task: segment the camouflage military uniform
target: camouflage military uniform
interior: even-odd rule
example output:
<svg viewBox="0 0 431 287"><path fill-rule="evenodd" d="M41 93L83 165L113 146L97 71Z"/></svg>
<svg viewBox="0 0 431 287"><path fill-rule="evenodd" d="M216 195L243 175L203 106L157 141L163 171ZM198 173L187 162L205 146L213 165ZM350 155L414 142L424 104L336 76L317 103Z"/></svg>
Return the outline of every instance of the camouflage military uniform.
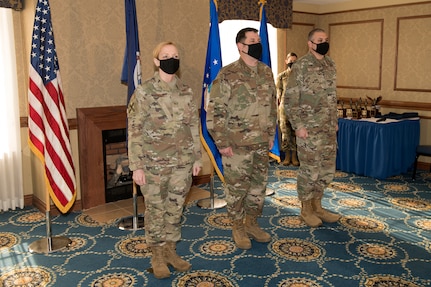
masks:
<svg viewBox="0 0 431 287"><path fill-rule="evenodd" d="M191 89L187 86L177 77L173 84L162 81L157 71L153 77L146 81L136 89L129 103L128 110L128 141L129 167L132 171L138 169L144 169L147 184L141 185L141 191L144 196L146 205L145 216L145 222L146 240L149 245L159 245L165 241L177 242L181 238L180 224L184 202L192 182L192 167L196 161L200 166L201 156L199 134L199 120Z"/></svg>
<svg viewBox="0 0 431 287"><path fill-rule="evenodd" d="M221 69L212 86L207 114L207 126L219 150L232 146L234 157L223 157L223 167L225 182L224 188L227 202L227 210L231 218L235 220L244 218L244 213L259 216L262 212L267 182L268 160L268 143L274 136L276 124L276 94L273 76L271 69L260 61L255 69L246 65L243 60L239 60Z"/></svg>
<svg viewBox="0 0 431 287"><path fill-rule="evenodd" d="M281 143L281 147L284 152L296 152L297 149L296 144L296 140L295 131L293 130L285 111L284 104L284 92L286 89L287 83L291 70L287 69L278 75L276 85L277 90L278 108L278 117L279 125L282 137Z"/></svg>
<svg viewBox="0 0 431 287"><path fill-rule="evenodd" d="M306 127L309 136L305 139L297 138L298 157L301 163L300 167L298 171L297 182L298 197L301 201L305 201L317 198L322 198L324 190L333 179L335 171L336 148L337 144L336 139L337 116L336 81L336 69L335 64L330 57L326 56L321 60L316 59L310 52L297 61L292 67L292 72L289 78L287 89L285 95L285 108L291 121L292 127L296 130Z"/></svg>

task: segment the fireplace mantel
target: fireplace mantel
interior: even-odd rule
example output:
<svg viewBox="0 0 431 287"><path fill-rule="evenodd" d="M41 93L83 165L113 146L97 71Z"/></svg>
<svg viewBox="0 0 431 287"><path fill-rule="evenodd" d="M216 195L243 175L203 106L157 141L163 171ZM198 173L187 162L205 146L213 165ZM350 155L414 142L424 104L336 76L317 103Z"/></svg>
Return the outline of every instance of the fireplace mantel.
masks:
<svg viewBox="0 0 431 287"><path fill-rule="evenodd" d="M103 154L103 143L102 132L106 130L110 130L126 128L127 117L126 106L109 106L105 107L83 108L77 108L78 132L78 138L79 158L81 193L82 209L88 209L100 205L105 204L104 161Z"/></svg>

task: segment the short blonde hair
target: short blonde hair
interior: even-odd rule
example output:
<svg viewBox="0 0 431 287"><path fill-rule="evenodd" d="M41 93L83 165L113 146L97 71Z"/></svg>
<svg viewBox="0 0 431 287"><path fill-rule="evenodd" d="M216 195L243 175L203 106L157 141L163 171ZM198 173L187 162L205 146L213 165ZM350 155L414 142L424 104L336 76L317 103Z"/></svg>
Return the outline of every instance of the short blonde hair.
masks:
<svg viewBox="0 0 431 287"><path fill-rule="evenodd" d="M153 58L158 59L158 57L162 48L165 46L170 45L175 46L177 49L178 50L177 46L172 42L170 41L166 41L159 43L154 49L152 55L153 53ZM154 71L156 71L160 68L155 65L153 65Z"/></svg>

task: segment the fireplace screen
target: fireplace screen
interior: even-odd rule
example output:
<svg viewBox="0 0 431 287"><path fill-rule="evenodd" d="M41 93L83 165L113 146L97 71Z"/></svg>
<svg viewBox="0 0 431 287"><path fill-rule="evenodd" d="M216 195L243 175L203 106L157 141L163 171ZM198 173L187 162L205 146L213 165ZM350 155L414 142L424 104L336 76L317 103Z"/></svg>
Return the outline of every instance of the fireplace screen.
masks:
<svg viewBox="0 0 431 287"><path fill-rule="evenodd" d="M124 199L131 198L133 194L132 185L132 172L129 170L128 163L126 136L126 129L119 129L115 130L110 130L102 131L103 144L104 150L105 189L105 202L111 202Z"/></svg>

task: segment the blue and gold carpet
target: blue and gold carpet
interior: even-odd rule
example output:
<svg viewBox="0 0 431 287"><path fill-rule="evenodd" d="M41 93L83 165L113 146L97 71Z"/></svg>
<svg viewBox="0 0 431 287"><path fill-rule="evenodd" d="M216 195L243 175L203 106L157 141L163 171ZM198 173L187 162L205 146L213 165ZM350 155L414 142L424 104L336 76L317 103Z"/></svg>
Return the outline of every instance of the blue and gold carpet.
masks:
<svg viewBox="0 0 431 287"><path fill-rule="evenodd" d="M231 239L231 223L224 208L216 210L201 209L193 202L186 206L183 219L183 238L176 251L193 265L192 270L186 273L172 272L170 279L156 280L149 271L151 254L146 244L144 230L128 231L118 229L116 224L100 225L81 212L52 217L52 236L66 236L72 243L67 247L48 254L28 252L29 244L46 237L46 224L44 214L33 208L0 213L0 286L57 286L126 287L139 286L222 287L257 286L279 287L410 286L431 286L431 174L423 172L418 173L416 181L411 181L411 174L402 175L383 180L379 180L338 172L334 181L324 194L323 206L344 215L338 223L326 224L318 228L308 228L299 217L299 202L296 195L296 168L271 165L268 189L276 192L266 198L263 216L259 220L260 225L272 235L272 242L263 244L252 241L253 247L246 251L236 248ZM215 191L222 198L221 184L216 178ZM200 187L209 190L208 186Z"/></svg>

